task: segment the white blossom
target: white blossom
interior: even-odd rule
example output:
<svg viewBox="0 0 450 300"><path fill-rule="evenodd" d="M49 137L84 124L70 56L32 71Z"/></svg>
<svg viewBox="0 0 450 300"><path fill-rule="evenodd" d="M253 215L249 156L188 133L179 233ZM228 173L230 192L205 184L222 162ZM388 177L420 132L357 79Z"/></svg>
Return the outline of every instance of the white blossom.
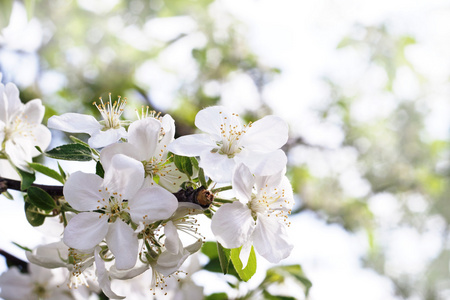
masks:
<svg viewBox="0 0 450 300"><path fill-rule="evenodd" d="M41 123L44 116L45 108L39 99L35 99L23 104L19 97L19 90L14 84L10 83L4 85L0 83L0 138L2 158L7 158L16 167L25 171L32 172L27 163L32 162L32 158L40 154L35 147L37 146L44 150L48 147L51 139L51 132ZM0 169L0 175L4 175L2 171Z"/></svg>
<svg viewBox="0 0 450 300"><path fill-rule="evenodd" d="M247 263L252 244L257 252L270 262L276 263L288 256L293 248L286 231L287 219L294 202L292 188L288 180L282 172L269 176L253 176L248 168L242 164L238 164L234 172L233 179L233 188L239 201L222 205L217 211L212 218L211 228L218 241L226 248L237 248L242 246L240 257L244 267Z"/></svg>
<svg viewBox="0 0 450 300"><path fill-rule="evenodd" d="M280 147L284 145L288 138L288 126L283 120L275 116L267 116L253 123L243 125L239 115L230 112L227 108L219 106L204 108L197 115L195 119L195 125L205 133L183 136L177 139L169 145L169 150L178 155L187 156L200 156L200 165L208 176L217 182L230 182L232 171L237 163L241 162L248 166L254 174L264 176L280 172L286 165L287 159Z"/></svg>
<svg viewBox="0 0 450 300"><path fill-rule="evenodd" d="M97 108L102 116L103 120L97 121L93 116L75 113L67 113L60 116L52 116L48 121L48 127L51 128L67 132L76 133L86 133L91 136L88 141L89 145L94 148L101 148L116 142L122 138L126 138L127 132L123 126L129 122L120 120L126 101L119 98L114 104L111 99L111 94L109 94L109 101L105 104L100 97L101 104L93 103Z"/></svg>

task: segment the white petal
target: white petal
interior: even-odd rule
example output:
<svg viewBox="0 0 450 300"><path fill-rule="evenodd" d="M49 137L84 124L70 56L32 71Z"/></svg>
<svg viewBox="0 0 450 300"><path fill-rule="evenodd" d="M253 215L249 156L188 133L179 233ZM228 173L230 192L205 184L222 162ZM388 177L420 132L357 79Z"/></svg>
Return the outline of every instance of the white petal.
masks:
<svg viewBox="0 0 450 300"><path fill-rule="evenodd" d="M102 178L95 174L91 174L78 171L71 175L64 185L63 192L65 198L73 208L79 211L89 211L97 209L98 203L97 201L102 199L102 195L99 191L100 186L101 187L103 180Z"/></svg>
<svg viewBox="0 0 450 300"><path fill-rule="evenodd" d="M91 134L91 138L89 138L88 143L92 148L101 148L107 146L116 142L122 138L125 138L127 135L127 131L123 128L121 127L117 129L109 129L105 131L96 131Z"/></svg>
<svg viewBox="0 0 450 300"><path fill-rule="evenodd" d="M29 172L32 170L28 166L28 162L32 162L31 150L30 146L28 139L19 137L12 140L7 140L5 143L5 151L9 157L13 165L22 170Z"/></svg>
<svg viewBox="0 0 450 300"><path fill-rule="evenodd" d="M66 245L73 248L83 250L88 250L92 249L101 242L106 235L109 227L107 218L104 214L100 219L101 214L90 212L83 212L73 217L69 222L64 231L64 236L63 240Z"/></svg>
<svg viewBox="0 0 450 300"><path fill-rule="evenodd" d="M117 154L112 158L111 163L109 167L105 172L103 186L107 187L111 192L116 192L119 194L121 194L123 199L131 199L138 190L142 186L144 179L144 171L142 163L134 159L122 154Z"/></svg>
<svg viewBox="0 0 450 300"><path fill-rule="evenodd" d="M146 118L134 122L129 126L128 131L128 142L133 145L138 149L143 150L149 156L145 157L148 159L155 156L155 150L158 143L160 132L161 134L161 122L153 118Z"/></svg>
<svg viewBox="0 0 450 300"><path fill-rule="evenodd" d="M139 152L137 148L131 144L129 143L116 143L106 147L101 150L100 157L101 163L104 169L104 170L108 170L111 163L112 158L117 154L123 154L130 157L136 159L137 161L141 161L145 158L139 156Z"/></svg>
<svg viewBox="0 0 450 300"><path fill-rule="evenodd" d="M65 267L68 265L61 259L67 259L68 253L68 247L61 241L58 242L39 246L31 252L26 250L26 255L28 260L32 263L46 268L54 268Z"/></svg>
<svg viewBox="0 0 450 300"><path fill-rule="evenodd" d="M212 218L211 224L211 228L218 241L226 248L230 249L240 247L247 241L248 241L255 227L255 222L252 217L250 209L245 205L237 201L230 204L225 204L219 208Z"/></svg>
<svg viewBox="0 0 450 300"><path fill-rule="evenodd" d="M287 162L287 158L284 152L280 149L267 153L258 152L254 151L247 151L245 149L240 153L235 156L236 162L241 162L248 166L252 173L258 176L266 176L274 174L282 171L286 166Z"/></svg>
<svg viewBox="0 0 450 300"><path fill-rule="evenodd" d="M34 147L37 146L43 151L45 151L49 145L51 141L51 133L49 129L45 126L41 124L40 124L33 128L33 133L32 150L31 154L33 158L34 157L40 155L40 152Z"/></svg>
<svg viewBox="0 0 450 300"><path fill-rule="evenodd" d="M248 167L241 163L235 167L233 174L232 183L233 190L235 191L237 197L241 202L246 203L251 200L252 193L252 189L255 182L255 178L254 177L248 168Z"/></svg>
<svg viewBox="0 0 450 300"><path fill-rule="evenodd" d="M113 299L122 299L126 298L124 296L120 296L113 292L111 288L111 282L107 271L105 265L105 263L99 254L101 250L101 248L100 247L96 247L95 252L95 259L97 278L99 285L103 292L108 298Z"/></svg>
<svg viewBox="0 0 450 300"><path fill-rule="evenodd" d="M178 155L187 156L198 156L206 150L212 150L216 145L214 141L210 139L210 136L206 134L194 134L180 137L168 145L168 150Z"/></svg>
<svg viewBox="0 0 450 300"><path fill-rule="evenodd" d="M174 225L172 221L169 221L164 227L164 233L166 238L164 244L166 248L170 253L175 254L179 253L183 246L179 237L176 226Z"/></svg>
<svg viewBox="0 0 450 300"><path fill-rule="evenodd" d="M231 112L226 108L222 106L211 106L213 107L208 107L198 112L195 119L195 123L196 127L205 132L213 135L217 138L221 136L221 126L224 122L223 118L231 118Z"/></svg>
<svg viewBox="0 0 450 300"><path fill-rule="evenodd" d="M163 138L160 142L161 143L167 145L171 142L173 141L175 134L175 122L173 118L168 114L165 114L161 121L165 134Z"/></svg>
<svg viewBox="0 0 450 300"><path fill-rule="evenodd" d="M258 214L256 227L253 236L253 243L255 248L258 253L272 263L277 263L281 260L289 256L293 248L293 244L289 240L285 226L277 221L274 217L269 217Z"/></svg>
<svg viewBox="0 0 450 300"><path fill-rule="evenodd" d="M32 299L33 295L33 289L34 287L30 276L20 273L17 267L13 266L5 272L0 275L0 284L1 288L0 295L3 299L19 300L26 299Z"/></svg>
<svg viewBox="0 0 450 300"><path fill-rule="evenodd" d="M278 149L286 143L288 139L288 126L286 122L280 118L276 116L265 116L265 117L255 122L249 126L241 140L241 145L250 150L253 150L266 152L273 151Z"/></svg>
<svg viewBox="0 0 450 300"><path fill-rule="evenodd" d="M115 257L115 265L118 270L130 269L135 266L138 254L138 240L137 236L132 228L120 219L118 219L109 226L108 232L106 236L106 242L109 248Z"/></svg>
<svg viewBox="0 0 450 300"><path fill-rule="evenodd" d="M5 86L1 84L0 95L0 119L6 123L10 121L12 116L23 107L23 105L19 97L19 91L16 85L9 83Z"/></svg>
<svg viewBox="0 0 450 300"><path fill-rule="evenodd" d="M41 123L44 116L45 111L45 107L42 104L41 100L39 99L35 99L26 103L22 108L20 112L20 118L25 121L29 124L39 124Z"/></svg>
<svg viewBox="0 0 450 300"><path fill-rule="evenodd" d="M176 211L178 204L176 197L171 193L157 185L140 189L133 198L129 199L128 205L130 209L130 215L133 221L137 223L141 222L145 222L148 224L159 220L163 220L168 218Z"/></svg>
<svg viewBox="0 0 450 300"><path fill-rule="evenodd" d="M245 242L241 249L239 256L240 259L242 263L242 268L244 268L247 266L248 262L252 247L252 242L251 240L247 240L249 241Z"/></svg>
<svg viewBox="0 0 450 300"><path fill-rule="evenodd" d="M279 172L272 175L266 176L256 176L256 186L258 191L267 187L270 188L274 188L278 187L281 183L281 181L285 173L285 169L283 169L283 170Z"/></svg>
<svg viewBox="0 0 450 300"><path fill-rule="evenodd" d="M101 130L102 126L93 116L75 113L66 113L60 116L53 116L49 118L47 126L51 128L67 132L78 133L87 133L91 135L96 132Z"/></svg>
<svg viewBox="0 0 450 300"><path fill-rule="evenodd" d="M188 179L187 175L179 171L176 167L174 163L168 163L170 164L166 164L160 175L159 181L159 185L171 192L174 193L180 190L180 186L183 182L188 181Z"/></svg>
<svg viewBox="0 0 450 300"><path fill-rule="evenodd" d="M232 174L233 170L235 166L235 160L232 158L228 158L228 156L217 153L211 153L210 151L206 151L201 154L199 166L203 168L207 176L216 182L231 182Z"/></svg>
<svg viewBox="0 0 450 300"><path fill-rule="evenodd" d="M8 160L4 159L0 159L0 177L8 178L11 179L18 180L20 181L21 179L19 175L15 169L13 167Z"/></svg>

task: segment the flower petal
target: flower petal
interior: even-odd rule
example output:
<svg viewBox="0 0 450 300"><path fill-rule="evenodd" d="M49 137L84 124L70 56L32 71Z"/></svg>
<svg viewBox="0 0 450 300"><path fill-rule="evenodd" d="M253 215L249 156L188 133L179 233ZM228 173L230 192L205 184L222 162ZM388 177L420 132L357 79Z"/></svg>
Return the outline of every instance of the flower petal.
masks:
<svg viewBox="0 0 450 300"><path fill-rule="evenodd" d="M53 116L49 118L47 125L50 129L51 128L67 132L78 133L87 133L91 135L96 132L101 130L102 126L93 116L75 113L66 113L60 116Z"/></svg>
<svg viewBox="0 0 450 300"><path fill-rule="evenodd" d="M255 179L248 167L241 163L235 167L233 174L232 183L233 189L235 192L238 199L245 204L246 203L251 200L253 186L255 182Z"/></svg>
<svg viewBox="0 0 450 300"><path fill-rule="evenodd" d="M34 249L32 252L28 251L25 252L27 258L31 263L47 268L54 268L65 267L68 265L61 259L67 259L68 253L68 247L62 241L45 245L41 245Z"/></svg>
<svg viewBox="0 0 450 300"><path fill-rule="evenodd" d="M29 141L27 138L19 137L12 140L7 140L5 143L5 151L10 159L13 165L20 169L31 173L32 172L27 163L32 161L31 150L30 144L28 143Z"/></svg>
<svg viewBox="0 0 450 300"><path fill-rule="evenodd" d="M71 175L64 185L63 192L65 198L73 208L79 211L89 211L97 209L98 203L97 201L102 199L102 195L99 191L100 186L101 187L103 180L102 178L95 174L86 173L78 171Z"/></svg>
<svg viewBox="0 0 450 300"><path fill-rule="evenodd" d="M84 212L74 216L69 222L64 231L64 236L63 240L66 245L72 248L83 250L88 250L92 249L101 242L108 232L108 224L107 217L97 213L91 212Z"/></svg>
<svg viewBox="0 0 450 300"><path fill-rule="evenodd" d="M38 146L41 150L45 151L49 145L51 141L51 133L49 129L45 126L41 124L38 124L37 126L33 128L32 133L33 140L32 143L31 143L33 147L31 152L32 158L41 154L34 146Z"/></svg>
<svg viewBox="0 0 450 300"><path fill-rule="evenodd" d="M127 135L127 131L123 128L121 127L117 129L109 129L105 131L96 131L91 134L91 138L89 138L88 143L92 148L101 148L107 146L116 142L122 138L125 138Z"/></svg>
<svg viewBox="0 0 450 300"><path fill-rule="evenodd" d="M205 151L212 150L216 145L214 141L210 139L210 136L206 134L194 134L192 135L183 136L178 138L168 145L168 150L178 155L187 156L198 156Z"/></svg>
<svg viewBox="0 0 450 300"><path fill-rule="evenodd" d="M166 248L170 253L175 254L179 253L180 251L183 247L183 245L179 237L176 226L174 225L172 221L169 221L164 227L164 233L166 238L164 244Z"/></svg>
<svg viewBox="0 0 450 300"><path fill-rule="evenodd" d="M111 282L107 271L105 265L105 263L99 254L102 249L100 248L102 247L96 247L95 250L95 262L96 268L97 278L99 285L103 292L108 298L113 299L122 299L126 298L124 296L120 296L113 292L111 288Z"/></svg>
<svg viewBox="0 0 450 300"><path fill-rule="evenodd" d="M138 149L144 151L147 155L146 160L154 156L155 156L155 150L158 143L159 138L161 131L161 122L153 118L146 118L134 122L129 126L128 131L128 142L133 145Z"/></svg>
<svg viewBox="0 0 450 300"><path fill-rule="evenodd" d="M133 221L137 223L142 222L148 224L160 220L168 219L176 210L178 205L178 201L174 195L158 185L153 185L153 186L140 189L134 196L135 197L129 199L128 205L130 209L129 213Z"/></svg>
<svg viewBox="0 0 450 300"><path fill-rule="evenodd" d="M282 171L286 166L287 162L287 158L284 152L280 149L267 153L252 151L245 151L245 148L242 152L235 156L236 162L241 162L248 166L252 173L258 176L266 176L274 174Z"/></svg>
<svg viewBox="0 0 450 300"><path fill-rule="evenodd" d="M245 205L237 201L233 203L222 205L214 215L211 222L211 228L219 243L220 243L226 248L230 249L240 247L247 241L248 241L255 227L255 222L252 217L250 209Z"/></svg>
<svg viewBox="0 0 450 300"><path fill-rule="evenodd" d="M5 86L0 83L0 119L6 123L8 123L15 112L20 110L23 105L20 100L19 95L19 91L16 85L9 83Z"/></svg>
<svg viewBox="0 0 450 300"><path fill-rule="evenodd" d="M255 248L258 253L272 263L277 263L281 260L289 256L293 248L293 246L288 237L285 226L273 217L268 217L264 215L258 214L256 227L253 233L253 243Z"/></svg>
<svg viewBox="0 0 450 300"><path fill-rule="evenodd" d="M204 169L206 175L216 182L222 183L225 182L231 182L232 174L233 170L235 166L235 162L234 158L230 158L226 155L224 155L217 153L211 153L210 151L206 151L200 155L201 159L199 165L201 167Z"/></svg>
<svg viewBox="0 0 450 300"><path fill-rule="evenodd" d="M112 158L117 154L123 154L132 158L136 159L137 161L141 161L145 159L139 155L139 152L137 148L133 145L129 143L115 143L106 147L101 150L100 157L101 163L104 169L104 170L108 170L111 163Z"/></svg>
<svg viewBox="0 0 450 300"><path fill-rule="evenodd" d="M144 180L144 171L142 163L134 159L122 154L117 154L111 159L111 163L109 167L105 172L103 186L108 188L112 192L116 192L122 195L122 199L131 199L142 185Z"/></svg>
<svg viewBox="0 0 450 300"><path fill-rule="evenodd" d="M257 121L250 125L243 136L241 140L241 145L246 148L250 150L261 151L266 152L273 151L278 149L286 143L288 139L288 126L286 122L282 119L276 116L266 116L261 119Z"/></svg>
<svg viewBox="0 0 450 300"><path fill-rule="evenodd" d="M132 228L124 222L118 218L114 223L110 224L108 232L106 236L106 242L109 248L115 257L115 264L117 269L120 270L130 269L134 267L136 263L138 254L138 240L137 236Z"/></svg>
<svg viewBox="0 0 450 300"><path fill-rule="evenodd" d="M247 266L248 262L252 247L252 242L253 241L249 240L248 241L244 243L239 254L239 257L242 263L242 267L243 269Z"/></svg>
<svg viewBox="0 0 450 300"><path fill-rule="evenodd" d="M21 119L25 121L29 124L33 124L33 125L41 123L44 116L45 111L45 107L42 104L41 100L39 99L34 99L24 104L24 105L21 110L16 111L21 113L17 114L19 115Z"/></svg>
<svg viewBox="0 0 450 300"><path fill-rule="evenodd" d="M228 119L231 117L231 113L226 107L220 106L211 106L213 107L208 107L198 112L195 119L195 123L196 127L203 131L212 135L219 140L221 135L221 126L224 122L224 118Z"/></svg>

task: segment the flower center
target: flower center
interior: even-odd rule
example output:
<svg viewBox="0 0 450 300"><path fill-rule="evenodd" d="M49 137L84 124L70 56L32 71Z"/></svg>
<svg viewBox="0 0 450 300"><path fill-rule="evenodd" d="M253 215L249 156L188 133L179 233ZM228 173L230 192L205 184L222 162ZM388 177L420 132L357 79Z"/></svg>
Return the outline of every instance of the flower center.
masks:
<svg viewBox="0 0 450 300"><path fill-rule="evenodd" d="M231 119L226 116L222 118L222 122L220 126L221 140L216 142L217 146L220 147L212 150L213 153L218 152L219 154L226 155L230 158L234 157L234 155L240 153L243 148L240 144L240 139L246 132L247 126L251 128L251 122L247 125L242 125L238 114L232 113ZM223 112L220 112L221 117Z"/></svg>
<svg viewBox="0 0 450 300"><path fill-rule="evenodd" d="M111 93L109 93L109 101L105 105L101 97L99 99L101 102L101 104L93 103L97 108L101 114L103 118L101 122L104 126L103 130L113 129L117 129L121 127L122 123L120 120L120 116L121 116L124 110L126 103L126 97L123 101L119 95L118 100L112 103L111 97Z"/></svg>
<svg viewBox="0 0 450 300"><path fill-rule="evenodd" d="M261 189L257 195L252 194L252 199L247 204L252 213L253 218L256 220L258 213L267 215L267 217L275 217L283 221L289 226L289 222L287 220L288 215L290 214L290 210L286 209L286 205L290 204L285 195L284 189L278 190L277 188L269 189L267 187Z"/></svg>
<svg viewBox="0 0 450 300"><path fill-rule="evenodd" d="M10 122L6 122L4 129L5 133L5 141L8 140L12 140L17 137L19 136L26 137L32 137L33 135L33 130L32 130L34 126L27 121L27 116L22 114L24 113L22 112L17 116Z"/></svg>
<svg viewBox="0 0 450 300"><path fill-rule="evenodd" d="M118 194L117 192L112 192L114 193L109 192L107 187L103 190L99 188L99 192L103 193L105 197L97 201L100 205L96 207L102 214L99 216L108 215L108 222L113 223L119 217L126 222L130 221L129 213L125 210L129 210L128 204L127 200L122 199L122 194Z"/></svg>

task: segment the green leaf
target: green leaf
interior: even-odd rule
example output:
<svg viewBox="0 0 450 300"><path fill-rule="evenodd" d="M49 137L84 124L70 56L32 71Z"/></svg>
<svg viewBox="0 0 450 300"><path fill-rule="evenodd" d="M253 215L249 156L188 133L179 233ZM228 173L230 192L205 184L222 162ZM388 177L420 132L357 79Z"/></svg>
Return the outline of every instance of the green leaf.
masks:
<svg viewBox="0 0 450 300"><path fill-rule="evenodd" d="M231 249L231 260L233 263L235 269L238 274L243 281L248 281L256 272L257 264L256 257L253 246L252 247L248 261L248 262L245 268L243 268L243 265L239 257L240 252L242 247L238 248Z"/></svg>
<svg viewBox="0 0 450 300"><path fill-rule="evenodd" d="M96 174L102 178L104 178L104 172L105 172L103 167L100 161L99 160L96 164Z"/></svg>
<svg viewBox="0 0 450 300"><path fill-rule="evenodd" d="M189 157L174 155L174 162L179 171L183 172L184 173L190 177L193 175L192 163Z"/></svg>
<svg viewBox="0 0 450 300"><path fill-rule="evenodd" d="M29 187L27 191L28 197L28 201L34 205L35 206L45 211L50 211L56 208L56 204L54 200L47 192L40 188L36 187Z"/></svg>
<svg viewBox="0 0 450 300"><path fill-rule="evenodd" d="M296 300L296 298L288 296L273 295L268 292L269 291L264 290L263 293L264 299L267 300Z"/></svg>
<svg viewBox="0 0 450 300"><path fill-rule="evenodd" d="M11 14L14 0L3 0L1 1L0 2L0 29L4 28L4 27L8 26L10 19Z"/></svg>
<svg viewBox="0 0 450 300"><path fill-rule="evenodd" d="M230 261L230 249L227 249L222 246L218 241L217 243L217 248L218 256L223 274L227 274L228 272L229 265Z"/></svg>
<svg viewBox="0 0 450 300"><path fill-rule="evenodd" d="M218 257L217 246L215 242L209 241L204 243L201 249L201 252L207 256L210 260L214 259Z"/></svg>
<svg viewBox="0 0 450 300"><path fill-rule="evenodd" d="M206 181L204 172L203 168L200 168L199 170L198 177L200 181L200 182L205 189L209 188L208 187L208 185Z"/></svg>
<svg viewBox="0 0 450 300"><path fill-rule="evenodd" d="M60 174L64 181L68 180L67 179L67 176L63 169L59 163L58 161L58 167Z"/></svg>
<svg viewBox="0 0 450 300"><path fill-rule="evenodd" d="M13 196L7 191L5 191L1 194L4 196L9 200L14 200Z"/></svg>
<svg viewBox="0 0 450 300"><path fill-rule="evenodd" d="M35 227L43 224L45 220L45 215L42 214L38 212L38 208L36 207L32 204L27 201L25 203L25 213L27 220L30 224L31 225Z"/></svg>
<svg viewBox="0 0 450 300"><path fill-rule="evenodd" d="M92 153L90 148L84 145L80 144L65 144L67 145L62 145L54 148L45 153L45 155L52 158L57 159L76 161L88 161L92 160Z"/></svg>
<svg viewBox="0 0 450 300"><path fill-rule="evenodd" d="M194 157L189 157L192 165L194 168L198 170L199 169L199 165L198 160Z"/></svg>
<svg viewBox="0 0 450 300"><path fill-rule="evenodd" d="M206 295L204 299L207 300L228 300L229 298L227 294L223 292L219 293L214 293L210 295L207 296Z"/></svg>
<svg viewBox="0 0 450 300"><path fill-rule="evenodd" d="M286 266L279 266L268 269L266 273L266 277L263 282L270 284L275 282L279 283L283 283L286 277L288 276L296 280L304 286L305 292L305 296L308 296L310 288L312 287L312 283L305 275L300 265L290 265Z"/></svg>
<svg viewBox="0 0 450 300"><path fill-rule="evenodd" d="M35 180L35 174L26 172L17 168L18 169L16 169L19 174L19 175L21 178L21 190L24 191L28 189L32 184Z"/></svg>
<svg viewBox="0 0 450 300"><path fill-rule="evenodd" d="M29 163L29 166L34 169L34 170L39 172L60 182L60 183L64 184L64 179L59 173L54 170L47 167L41 164L37 163Z"/></svg>
<svg viewBox="0 0 450 300"><path fill-rule="evenodd" d="M32 16L33 18L35 4L36 0L24 0L24 2L27 14L28 20L31 20Z"/></svg>
<svg viewBox="0 0 450 300"><path fill-rule="evenodd" d="M74 143L79 144L85 146L89 148L89 147L88 143L85 142L78 138L74 136L71 136L69 137Z"/></svg>

